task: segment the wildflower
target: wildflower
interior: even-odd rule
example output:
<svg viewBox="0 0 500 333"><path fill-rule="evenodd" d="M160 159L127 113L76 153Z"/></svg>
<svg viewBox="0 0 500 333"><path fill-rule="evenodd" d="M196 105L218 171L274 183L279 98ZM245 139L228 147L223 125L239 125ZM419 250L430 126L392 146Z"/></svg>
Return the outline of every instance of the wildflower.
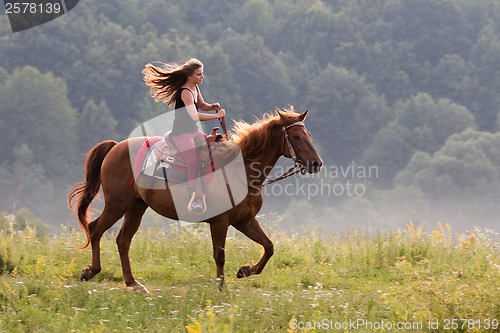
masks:
<svg viewBox="0 0 500 333"><path fill-rule="evenodd" d="M193 324L186 326L185 327L188 333L200 333L202 332L202 328L200 324L197 320L193 320Z"/></svg>

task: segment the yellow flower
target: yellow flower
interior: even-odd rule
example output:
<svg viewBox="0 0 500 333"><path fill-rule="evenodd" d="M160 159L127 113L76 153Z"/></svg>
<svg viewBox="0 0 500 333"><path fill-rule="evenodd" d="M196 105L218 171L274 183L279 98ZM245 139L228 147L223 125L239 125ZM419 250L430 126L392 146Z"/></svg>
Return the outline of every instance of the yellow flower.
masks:
<svg viewBox="0 0 500 333"><path fill-rule="evenodd" d="M190 325L186 326L185 327L187 331L187 332L192 333L200 333L202 332L202 328L200 324L197 320L193 320L194 323Z"/></svg>
<svg viewBox="0 0 500 333"><path fill-rule="evenodd" d="M208 310L205 315L206 317L210 319L211 318L215 317L215 315L212 311Z"/></svg>

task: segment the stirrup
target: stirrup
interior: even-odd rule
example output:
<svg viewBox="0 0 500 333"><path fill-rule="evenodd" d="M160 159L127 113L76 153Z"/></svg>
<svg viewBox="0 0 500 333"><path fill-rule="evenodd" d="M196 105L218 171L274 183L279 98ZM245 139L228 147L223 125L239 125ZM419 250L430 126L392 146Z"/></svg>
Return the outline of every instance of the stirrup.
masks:
<svg viewBox="0 0 500 333"><path fill-rule="evenodd" d="M191 213L200 215L205 213L207 208L206 205L206 196L204 193L201 198L196 196L196 192L193 192L190 200L188 204L188 211ZM198 201L201 200L201 202Z"/></svg>

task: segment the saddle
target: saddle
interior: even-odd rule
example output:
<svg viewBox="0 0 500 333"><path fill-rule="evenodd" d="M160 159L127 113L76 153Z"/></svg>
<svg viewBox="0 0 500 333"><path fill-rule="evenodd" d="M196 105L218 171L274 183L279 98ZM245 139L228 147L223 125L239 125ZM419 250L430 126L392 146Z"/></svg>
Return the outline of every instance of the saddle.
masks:
<svg viewBox="0 0 500 333"><path fill-rule="evenodd" d="M182 155L173 142L171 135L171 130L164 135L164 139L158 142L154 147L154 153L161 161L180 167L186 167L187 164ZM211 155L210 150L215 148L214 143L221 140L222 136L216 133L218 128L214 128L211 134L205 138L205 142L199 140L195 140L196 149L199 162L209 162L211 159Z"/></svg>
<svg viewBox="0 0 500 333"><path fill-rule="evenodd" d="M159 137L148 143L146 141L143 145L147 145L148 151L142 159L142 166L139 172L159 179L171 181L177 183L188 181L187 176L187 164L182 154L175 145L171 137L171 132L167 132L163 138ZM195 140L196 151L199 163L198 170L198 177L205 177L205 186L211 179L211 175L214 170L214 165L212 159L212 152L216 147L218 142L222 140L222 135L217 133L218 127L215 127L209 135L200 142Z"/></svg>

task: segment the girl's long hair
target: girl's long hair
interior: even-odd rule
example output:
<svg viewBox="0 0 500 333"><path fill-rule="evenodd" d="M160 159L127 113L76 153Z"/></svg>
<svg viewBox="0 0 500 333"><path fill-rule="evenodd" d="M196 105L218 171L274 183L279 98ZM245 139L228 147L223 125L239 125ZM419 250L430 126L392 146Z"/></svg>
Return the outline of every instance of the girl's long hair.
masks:
<svg viewBox="0 0 500 333"><path fill-rule="evenodd" d="M175 63L166 64L159 62L160 66L155 66L150 63L147 64L142 72L144 76L144 80L147 86L149 86L151 95L157 102L162 101L169 106L173 106L175 104L176 94L187 81L188 77L193 75L196 69L203 67L203 64L198 59L192 58L182 65Z"/></svg>

